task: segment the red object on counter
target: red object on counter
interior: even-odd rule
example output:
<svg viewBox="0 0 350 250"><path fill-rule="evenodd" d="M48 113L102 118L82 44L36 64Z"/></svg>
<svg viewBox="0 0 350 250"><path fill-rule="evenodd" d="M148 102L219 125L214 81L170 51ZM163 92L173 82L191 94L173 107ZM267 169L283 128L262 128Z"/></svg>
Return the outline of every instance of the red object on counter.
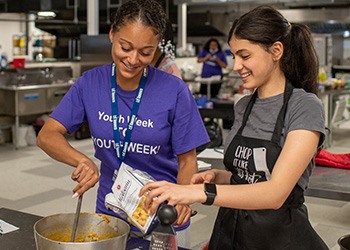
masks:
<svg viewBox="0 0 350 250"><path fill-rule="evenodd" d="M16 68L24 68L25 66L25 59L23 58L17 58L13 59L13 67Z"/></svg>
<svg viewBox="0 0 350 250"><path fill-rule="evenodd" d="M327 166L332 167L346 169L350 169L350 154L333 154L322 149L316 156L315 159L315 163L319 165Z"/></svg>

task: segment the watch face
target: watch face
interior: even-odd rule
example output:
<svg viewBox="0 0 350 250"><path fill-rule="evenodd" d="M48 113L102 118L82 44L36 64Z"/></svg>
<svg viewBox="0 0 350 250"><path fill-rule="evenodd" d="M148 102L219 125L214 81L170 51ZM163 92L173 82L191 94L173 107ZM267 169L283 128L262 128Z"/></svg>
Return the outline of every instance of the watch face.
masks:
<svg viewBox="0 0 350 250"><path fill-rule="evenodd" d="M216 194L216 188L215 184L206 184L205 187L206 192Z"/></svg>

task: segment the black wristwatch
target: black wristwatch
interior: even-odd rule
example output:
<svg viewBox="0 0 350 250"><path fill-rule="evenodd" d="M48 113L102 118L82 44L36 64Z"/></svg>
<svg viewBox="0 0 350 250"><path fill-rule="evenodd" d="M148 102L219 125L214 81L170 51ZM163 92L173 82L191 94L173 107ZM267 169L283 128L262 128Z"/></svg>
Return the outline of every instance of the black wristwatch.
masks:
<svg viewBox="0 0 350 250"><path fill-rule="evenodd" d="M204 189L205 189L204 191L207 197L207 198L206 202L205 202L201 204L208 205L212 205L214 201L217 194L216 189L216 185L211 183L204 183Z"/></svg>

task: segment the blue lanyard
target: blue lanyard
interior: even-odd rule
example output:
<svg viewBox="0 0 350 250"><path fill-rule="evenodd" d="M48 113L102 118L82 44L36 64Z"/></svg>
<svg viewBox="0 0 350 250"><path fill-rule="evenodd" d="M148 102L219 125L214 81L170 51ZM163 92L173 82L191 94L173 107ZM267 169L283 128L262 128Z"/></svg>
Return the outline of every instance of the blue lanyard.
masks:
<svg viewBox="0 0 350 250"><path fill-rule="evenodd" d="M119 122L118 115L119 117L117 98L116 90L117 92L116 83L116 67L114 62L112 65L111 89L112 105L112 115L113 127L114 139L116 147L116 152L117 156L120 160L120 164L123 162L126 155L131 136L134 126L139 108L142 97L144 90L147 78L147 71L145 67L139 85L138 89L138 93L135 98L132 109L124 140L123 147L121 144L119 128Z"/></svg>

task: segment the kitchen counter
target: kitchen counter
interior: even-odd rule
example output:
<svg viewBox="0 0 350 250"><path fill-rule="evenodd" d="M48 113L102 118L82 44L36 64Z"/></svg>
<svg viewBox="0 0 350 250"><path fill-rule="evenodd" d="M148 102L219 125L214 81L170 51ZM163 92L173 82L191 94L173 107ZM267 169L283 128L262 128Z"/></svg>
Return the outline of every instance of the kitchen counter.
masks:
<svg viewBox="0 0 350 250"><path fill-rule="evenodd" d="M308 196L337 200L340 200L350 202L350 181L349 183L350 175L350 170L330 167L320 166L316 166L313 170L312 174L310 178L309 186L305 193Z"/></svg>
<svg viewBox="0 0 350 250"><path fill-rule="evenodd" d="M63 83L58 83L44 84L36 85L32 84L26 85L12 85L4 86L0 85L0 89L5 90L13 91L26 90L45 89L59 87L64 87L69 86L69 87L74 83L72 82L61 82Z"/></svg>
<svg viewBox="0 0 350 250"><path fill-rule="evenodd" d="M34 226L35 222L42 218L42 217L13 210L4 208L0 208L0 218L4 221L20 228L19 230L15 231L2 235L0 233L0 245L2 250L12 250L16 249L23 250L34 250L36 249L33 226Z"/></svg>
<svg viewBox="0 0 350 250"><path fill-rule="evenodd" d="M0 235L0 250L36 250L34 235L34 231L33 227L36 221L37 221L43 217L14 210L5 208L0 208L0 218L4 221L20 228L19 230L8 233L4 235ZM132 237L128 240L126 250L141 249L149 249L150 242L142 239ZM183 248L178 247L179 250L187 250Z"/></svg>
<svg viewBox="0 0 350 250"><path fill-rule="evenodd" d="M107 59L101 60L101 57L100 59L95 56L96 57L91 57L94 59L88 60L78 60L62 59L58 59L55 61L26 61L25 68L27 69L32 68L53 67L71 67L72 71L72 76L75 80L76 79L82 75L83 71L85 71L84 68L92 68L106 64L112 63L111 62L111 60Z"/></svg>
<svg viewBox="0 0 350 250"><path fill-rule="evenodd" d="M350 181L349 183L350 175L350 170L323 166L316 166L313 170L312 174L310 178L308 189L305 191L305 195L318 198L324 198L329 199L346 201L350 202ZM223 159L201 158L197 158L200 160L211 164L213 169L224 169Z"/></svg>

